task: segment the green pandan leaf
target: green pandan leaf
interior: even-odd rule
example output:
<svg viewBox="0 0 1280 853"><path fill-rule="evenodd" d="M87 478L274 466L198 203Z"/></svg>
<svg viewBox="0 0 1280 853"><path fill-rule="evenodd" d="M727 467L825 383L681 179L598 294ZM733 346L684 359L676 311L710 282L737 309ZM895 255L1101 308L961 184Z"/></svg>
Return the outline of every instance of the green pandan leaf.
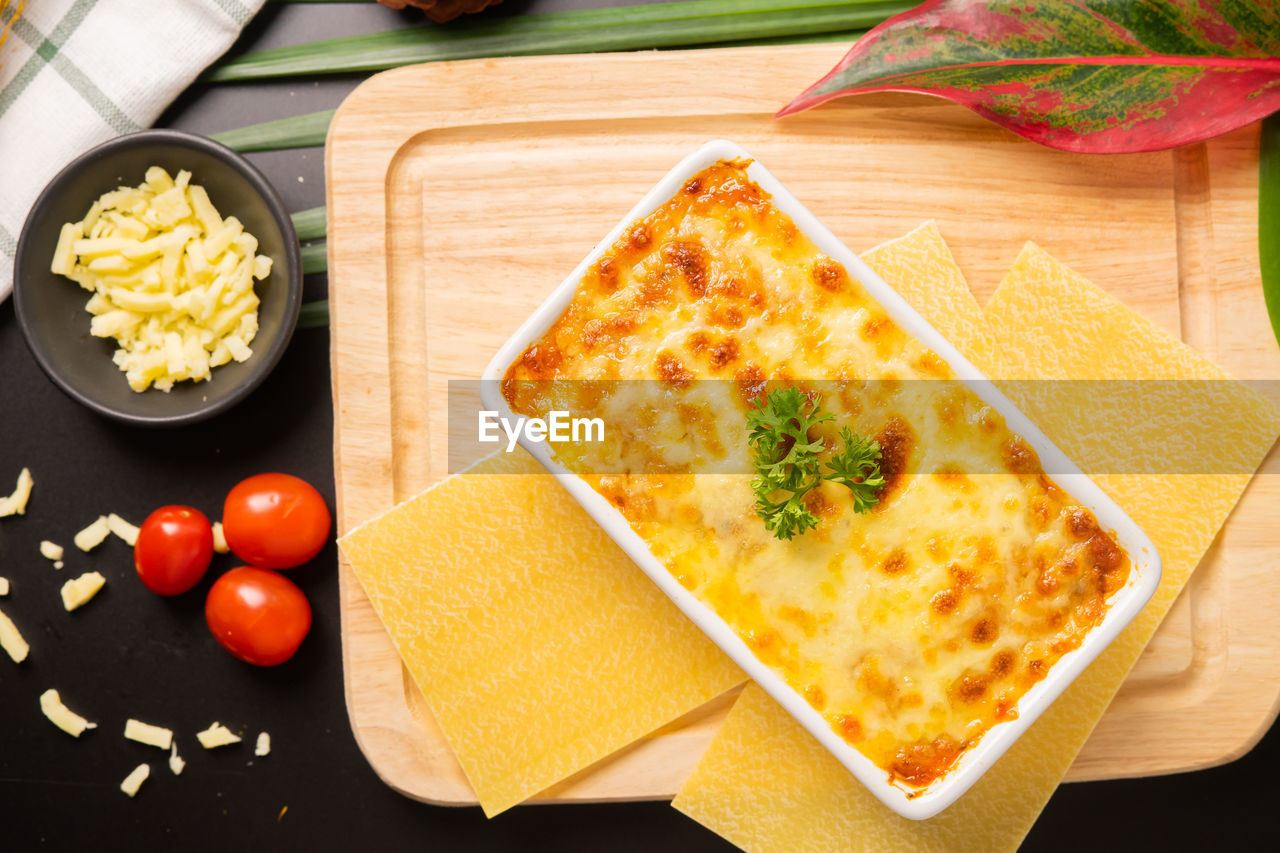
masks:
<svg viewBox="0 0 1280 853"><path fill-rule="evenodd" d="M335 110L325 110L261 123L214 134L211 138L241 153L319 146L323 146Z"/></svg>
<svg viewBox="0 0 1280 853"><path fill-rule="evenodd" d="M387 69L421 62L489 57L600 52L731 43L799 37L863 30L911 7L911 0L688 0L672 2L508 16L478 16L449 23L380 32L248 53L218 64L202 77L208 81L228 81L302 75L353 73Z"/></svg>
<svg viewBox="0 0 1280 853"><path fill-rule="evenodd" d="M1263 122L1260 152L1258 234L1262 287L1271 324L1278 343L1280 343L1280 113L1271 116Z"/></svg>

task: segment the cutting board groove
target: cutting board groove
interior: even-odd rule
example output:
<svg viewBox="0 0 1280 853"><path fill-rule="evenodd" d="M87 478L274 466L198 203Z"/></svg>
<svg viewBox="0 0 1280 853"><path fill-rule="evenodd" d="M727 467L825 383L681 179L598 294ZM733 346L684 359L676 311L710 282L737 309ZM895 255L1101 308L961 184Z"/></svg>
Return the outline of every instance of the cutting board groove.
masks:
<svg viewBox="0 0 1280 853"><path fill-rule="evenodd" d="M1256 127L1176 152L1092 158L1040 149L946 102L901 94L847 100L777 123L771 113L839 58L841 46L806 46L490 60L417 66L378 75L353 92L334 118L326 151L338 522L343 532L448 475L446 400L449 380L475 378L497 347L607 230L681 156L712 137L732 138L754 153L856 252L905 233L926 219L936 219L980 301L986 300L1026 239L1033 239L1147 317L1245 379L1280 375L1280 356L1267 329L1258 283L1256 244ZM1069 780L1158 774L1210 766L1242 755L1274 720L1280 695L1280 645L1270 641L1269 616L1280 603L1279 547L1269 535L1269 516L1280 503L1280 478L1265 475L1253 484L1074 764ZM434 803L474 804L472 791L348 566L340 566L346 700L356 739L380 777L407 795ZM601 801L671 797L692 768L733 700L728 694L539 796L546 801Z"/></svg>

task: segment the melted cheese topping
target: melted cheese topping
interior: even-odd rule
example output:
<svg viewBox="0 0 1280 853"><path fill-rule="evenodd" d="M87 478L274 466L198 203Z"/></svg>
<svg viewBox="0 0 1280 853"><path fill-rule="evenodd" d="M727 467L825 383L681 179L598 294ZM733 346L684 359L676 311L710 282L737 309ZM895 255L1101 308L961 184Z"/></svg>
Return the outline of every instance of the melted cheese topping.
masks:
<svg viewBox="0 0 1280 853"><path fill-rule="evenodd" d="M1033 450L972 392L955 380L948 364L899 327L842 265L824 256L747 176L745 162L720 162L691 179L675 197L635 225L587 271L567 312L507 372L502 390L513 411L542 417L554 408L605 419L605 442L554 445L557 456L616 506L675 577L735 629L753 651L827 719L832 728L905 787L922 788L940 777L995 724L1017 717L1017 700L1106 616L1107 600L1128 578L1129 558L1089 512L1045 475ZM858 514L845 487L826 481L805 498L820 526L787 542L774 538L755 511L746 423L751 401L773 384L798 385L836 417L810 432L832 451L842 425L879 440L886 484L872 513Z"/></svg>

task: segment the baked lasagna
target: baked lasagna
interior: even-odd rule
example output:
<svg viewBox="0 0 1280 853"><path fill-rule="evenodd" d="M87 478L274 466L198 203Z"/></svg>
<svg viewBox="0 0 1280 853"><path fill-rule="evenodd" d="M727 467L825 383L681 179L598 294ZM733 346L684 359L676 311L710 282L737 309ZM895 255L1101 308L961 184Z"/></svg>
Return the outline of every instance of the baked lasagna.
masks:
<svg viewBox="0 0 1280 853"><path fill-rule="evenodd" d="M605 441L555 445L555 455L616 507L675 578L728 623L754 652L827 720L831 728L905 788L918 791L940 778L997 723L1017 718L1019 700L1104 619L1110 597L1127 583L1131 559L1089 511L1046 474L1035 451L954 374L949 364L900 327L844 266L823 254L747 175L748 162L722 161L697 174L672 198L632 226L586 271L566 312L506 370L501 392L514 413L542 417L559 408L605 421ZM856 512L850 489L826 480L803 497L818 526L784 541L765 527L753 492L748 420L769 388L796 387L834 416L806 435L832 454L844 428L878 441L881 484L870 512Z"/></svg>

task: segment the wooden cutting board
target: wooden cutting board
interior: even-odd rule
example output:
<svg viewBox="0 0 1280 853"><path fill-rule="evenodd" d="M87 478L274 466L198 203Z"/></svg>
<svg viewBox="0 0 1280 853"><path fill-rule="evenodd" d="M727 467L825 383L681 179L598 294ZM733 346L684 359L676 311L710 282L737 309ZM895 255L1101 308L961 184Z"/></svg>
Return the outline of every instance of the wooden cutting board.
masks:
<svg viewBox="0 0 1280 853"><path fill-rule="evenodd" d="M745 146L845 242L859 252L935 218L980 300L986 300L1026 240L1033 239L1160 326L1184 339L1240 378L1280 377L1280 359L1262 308L1256 244L1257 127L1177 152L1092 158L1049 151L1011 135L944 101L907 94L846 100L779 122L771 114L841 57L842 45L803 46L490 60L424 65L380 74L359 87L336 113L326 151L336 474L340 533L392 507L447 475L446 397L448 380L476 378L496 348L612 225L682 156L710 138L729 138ZM1280 647L1270 621L1280 604L1280 544L1272 534L1280 477L1257 478L1077 760L1067 778L1079 780L1178 772L1223 763L1244 753L1272 723L1280 696ZM435 803L475 803L470 787L349 567L340 570L346 701L356 739L380 777L406 795ZM679 788L732 702L728 695L544 793L542 799L585 801L667 798Z"/></svg>

